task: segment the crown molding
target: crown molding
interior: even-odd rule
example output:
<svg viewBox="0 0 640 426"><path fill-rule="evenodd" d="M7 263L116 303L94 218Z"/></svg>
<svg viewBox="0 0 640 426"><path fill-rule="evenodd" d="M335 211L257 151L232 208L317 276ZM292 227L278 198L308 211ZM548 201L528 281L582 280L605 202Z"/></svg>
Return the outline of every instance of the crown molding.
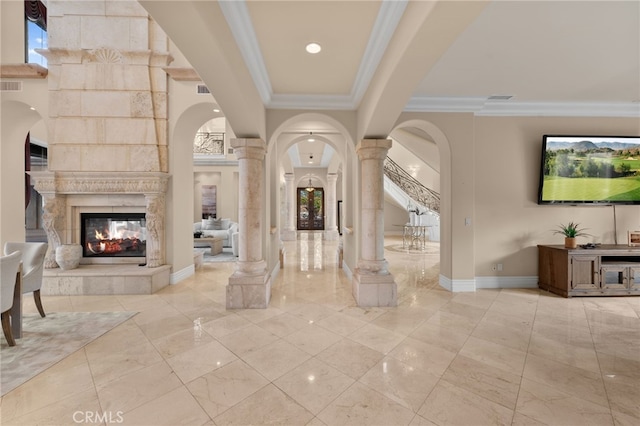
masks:
<svg viewBox="0 0 640 426"><path fill-rule="evenodd" d="M624 117L635 118L640 117L640 103L634 102L515 102L511 100L499 101L492 101L485 97L413 97L405 108L405 112L462 112L473 113L478 116L551 116L574 117Z"/></svg>
<svg viewBox="0 0 640 426"><path fill-rule="evenodd" d="M354 81L351 93L352 104L355 106L360 102L365 93L392 38L408 4L408 0L399 0L397 1L383 1L372 29L372 34L368 41L364 54Z"/></svg>
<svg viewBox="0 0 640 426"><path fill-rule="evenodd" d="M262 100L264 105L269 105L273 93L269 77L249 13L245 1L220 1L218 4L228 24L251 76Z"/></svg>
<svg viewBox="0 0 640 426"><path fill-rule="evenodd" d="M350 95L330 96L284 95L274 94L266 67L245 1L224 1L218 3L234 37L256 87L265 106L270 108L315 109L335 109L346 110L355 109L365 92L406 8L408 0L382 1L377 17L372 29L372 36L369 40L352 87Z"/></svg>

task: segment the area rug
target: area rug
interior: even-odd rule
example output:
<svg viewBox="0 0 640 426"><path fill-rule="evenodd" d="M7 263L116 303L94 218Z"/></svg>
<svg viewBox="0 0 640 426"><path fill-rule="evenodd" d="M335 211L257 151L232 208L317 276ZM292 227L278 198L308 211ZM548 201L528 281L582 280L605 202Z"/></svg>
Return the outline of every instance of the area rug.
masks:
<svg viewBox="0 0 640 426"><path fill-rule="evenodd" d="M4 395L43 371L104 334L136 314L136 312L53 312L42 318L36 313L23 315L23 325L22 338L16 340L16 346L10 347L2 335L0 349L0 395Z"/></svg>
<svg viewBox="0 0 640 426"><path fill-rule="evenodd" d="M440 244L436 242L431 242L427 241L422 249L417 248L413 248L409 249L407 246L403 246L403 243L386 245L385 248L387 250L405 253L411 255L440 255Z"/></svg>

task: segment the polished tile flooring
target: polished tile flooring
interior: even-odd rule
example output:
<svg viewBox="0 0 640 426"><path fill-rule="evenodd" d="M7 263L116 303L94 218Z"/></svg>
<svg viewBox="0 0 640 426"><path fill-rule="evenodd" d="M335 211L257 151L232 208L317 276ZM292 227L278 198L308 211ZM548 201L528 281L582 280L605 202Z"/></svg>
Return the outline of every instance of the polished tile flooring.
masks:
<svg viewBox="0 0 640 426"><path fill-rule="evenodd" d="M336 264L336 243L323 241L314 234L302 234L297 242L286 243L285 265L275 280L269 309L225 311L225 286L234 264L206 264L191 278L150 296L62 296L42 298L47 311L139 311L134 317L1 398L1 425L125 424L130 425L345 425L541 425L640 425L640 298L562 298L534 289L480 290L474 293L450 293L438 287L438 244L430 243L424 253L407 253L397 238L387 238L385 256L398 283L399 307L361 309L354 305L349 282ZM26 311L35 310L26 297Z"/></svg>

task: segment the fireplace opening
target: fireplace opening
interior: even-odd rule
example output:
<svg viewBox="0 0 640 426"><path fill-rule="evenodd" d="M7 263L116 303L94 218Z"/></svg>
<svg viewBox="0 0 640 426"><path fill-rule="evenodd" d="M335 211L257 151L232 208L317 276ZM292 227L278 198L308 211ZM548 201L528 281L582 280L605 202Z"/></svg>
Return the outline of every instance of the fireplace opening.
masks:
<svg viewBox="0 0 640 426"><path fill-rule="evenodd" d="M87 258L134 257L146 257L146 226L145 213L81 213L81 240L83 248L83 257Z"/></svg>

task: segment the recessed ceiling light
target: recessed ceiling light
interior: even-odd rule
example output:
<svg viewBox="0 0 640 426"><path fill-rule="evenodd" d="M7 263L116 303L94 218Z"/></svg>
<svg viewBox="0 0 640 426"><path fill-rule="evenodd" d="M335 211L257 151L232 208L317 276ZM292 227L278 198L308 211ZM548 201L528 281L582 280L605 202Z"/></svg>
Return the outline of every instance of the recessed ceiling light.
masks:
<svg viewBox="0 0 640 426"><path fill-rule="evenodd" d="M28 108L31 110L34 111L36 110L36 108L32 106Z"/></svg>
<svg viewBox="0 0 640 426"><path fill-rule="evenodd" d="M315 138L313 138L313 133L311 132L310 131L309 136L307 140L309 142L315 142Z"/></svg>
<svg viewBox="0 0 640 426"><path fill-rule="evenodd" d="M220 112L220 109L215 108L214 110L213 108L213 112L217 112L216 113Z"/></svg>
<svg viewBox="0 0 640 426"><path fill-rule="evenodd" d="M311 54L316 54L320 52L322 48L321 47L318 43L313 42L306 45L306 51Z"/></svg>

